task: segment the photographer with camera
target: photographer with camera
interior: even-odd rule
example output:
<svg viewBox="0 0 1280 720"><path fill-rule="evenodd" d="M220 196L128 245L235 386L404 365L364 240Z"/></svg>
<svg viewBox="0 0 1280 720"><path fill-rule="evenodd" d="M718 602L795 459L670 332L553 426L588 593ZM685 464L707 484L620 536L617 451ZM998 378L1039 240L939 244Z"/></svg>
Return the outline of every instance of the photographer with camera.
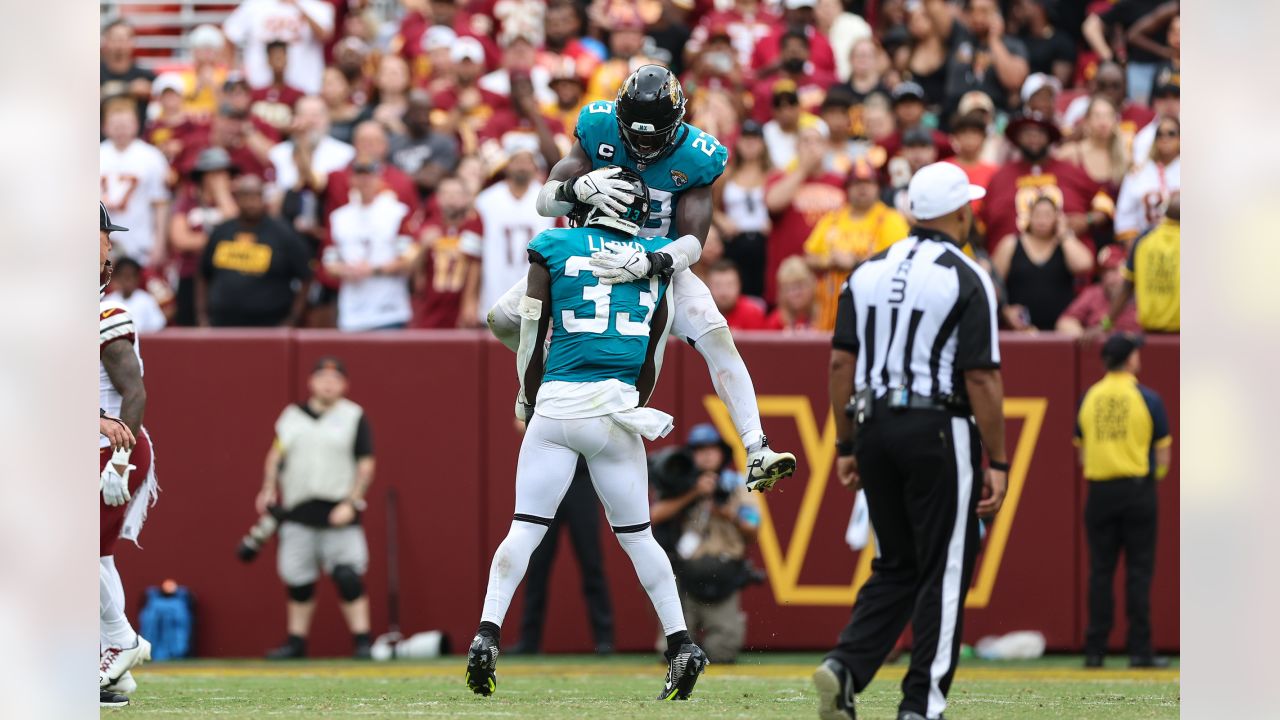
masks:
<svg viewBox="0 0 1280 720"><path fill-rule="evenodd" d="M270 534L273 518L279 521L278 572L288 591L287 619L288 639L284 645L267 653L268 660L306 657L306 639L315 607L315 586L321 569L332 578L342 602L342 612L354 639L354 658L370 658L370 625L368 601L363 581L368 559L366 539L359 520L366 506L364 498L375 472L371 431L362 407L345 398L348 385L345 365L335 357L322 357L317 363L309 379L310 399L287 407L275 424L276 437L266 458L263 487L254 505L262 517L241 544L240 556L250 560Z"/></svg>
<svg viewBox="0 0 1280 720"><path fill-rule="evenodd" d="M731 450L712 425L703 423L691 429L685 447L658 451L650 459L650 478L658 497L650 510L655 536L669 553L681 593L686 622L691 635L705 634L699 642L714 663L733 663L744 644L747 619L740 606L740 592L745 585L763 582L764 576L746 558L747 545L755 541L760 515L757 499L748 492L743 476L730 467Z"/></svg>

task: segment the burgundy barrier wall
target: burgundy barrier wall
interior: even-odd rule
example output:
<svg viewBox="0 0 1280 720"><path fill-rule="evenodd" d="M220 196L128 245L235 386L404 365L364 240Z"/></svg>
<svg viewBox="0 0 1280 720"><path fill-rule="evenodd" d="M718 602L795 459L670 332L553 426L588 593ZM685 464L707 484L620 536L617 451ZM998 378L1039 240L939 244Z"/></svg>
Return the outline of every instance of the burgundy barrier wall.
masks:
<svg viewBox="0 0 1280 720"><path fill-rule="evenodd" d="M386 490L398 489L402 628L407 632L441 628L458 641L466 641L477 622L491 554L505 534L513 509L513 478L520 437L511 415L516 383L512 353L478 332L348 335L323 331L170 331L142 340L149 394L147 425L155 441L162 494L142 537L144 549L122 548L118 559L135 615L143 589L169 577L189 586L198 598L197 652L213 656L256 656L283 638L285 594L274 573L274 543L251 566L234 559L234 546L255 518L252 509L275 419L286 403L304 398L307 375L317 356L333 353L343 358L351 372L351 398L365 407L373 426L378 469L365 524L371 553L370 584L375 634L387 628ZM1102 373L1095 355L1063 340L1003 338L1008 444L1013 461L1010 500L987 534L967 604L966 637L1023 629L1040 629L1055 649L1078 649L1084 623L1085 546L1080 522L1085 494L1070 437L1077 398ZM754 378L771 444L797 452L801 471L768 495L755 559L771 580L744 593L752 647L817 650L829 646L846 620L855 591L869 570L869 553L853 553L842 540L854 498L833 481L832 425L826 399L827 342L744 333L738 343ZM1143 380L1164 396L1173 423L1175 466L1161 488L1161 531L1153 601L1156 642L1164 650L1178 649L1177 339L1155 339L1144 351ZM653 405L677 415L677 431L661 444L677 441L697 422L714 421L726 436L736 436L698 353L682 343L672 342ZM601 516L601 534L620 650L652 648L658 632L653 614L627 560ZM584 651L591 643L575 559L564 537L553 574L545 650ZM345 654L350 649L331 587L323 581L311 645L313 654ZM518 595L504 628L505 645L518 640L521 600Z"/></svg>

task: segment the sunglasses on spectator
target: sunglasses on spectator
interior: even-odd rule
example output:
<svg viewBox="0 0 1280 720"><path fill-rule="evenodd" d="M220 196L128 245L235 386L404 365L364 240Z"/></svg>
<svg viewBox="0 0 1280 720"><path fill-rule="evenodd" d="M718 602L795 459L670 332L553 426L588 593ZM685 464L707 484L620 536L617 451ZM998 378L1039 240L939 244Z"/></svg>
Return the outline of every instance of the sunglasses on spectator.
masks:
<svg viewBox="0 0 1280 720"><path fill-rule="evenodd" d="M1157 137L1162 138L1175 138L1179 137L1180 133L1179 129L1167 129L1165 130L1159 130L1157 133Z"/></svg>

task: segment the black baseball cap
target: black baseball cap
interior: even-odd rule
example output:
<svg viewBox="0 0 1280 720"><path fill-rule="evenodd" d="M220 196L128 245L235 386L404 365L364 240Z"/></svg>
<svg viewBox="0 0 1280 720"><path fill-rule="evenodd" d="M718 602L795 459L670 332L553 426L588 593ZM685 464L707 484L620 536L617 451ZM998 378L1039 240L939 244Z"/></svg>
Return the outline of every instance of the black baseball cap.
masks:
<svg viewBox="0 0 1280 720"><path fill-rule="evenodd" d="M762 137L763 135L763 125L752 119L748 119L743 122L740 134L744 136L748 135Z"/></svg>
<svg viewBox="0 0 1280 720"><path fill-rule="evenodd" d="M1143 338L1138 335L1126 333L1117 333L1108 338L1104 343L1101 350L1101 358L1108 369L1117 369L1138 349L1143 346Z"/></svg>
<svg viewBox="0 0 1280 720"><path fill-rule="evenodd" d="M1152 90L1152 99L1168 97L1180 98L1180 85L1174 82L1165 82L1158 85Z"/></svg>
<svg viewBox="0 0 1280 720"><path fill-rule="evenodd" d="M375 174L380 173L382 169L381 163L374 161L370 162L366 162L354 163L352 167L354 173Z"/></svg>
<svg viewBox="0 0 1280 720"><path fill-rule="evenodd" d="M104 203L100 202L100 230L107 232L121 232L128 231L128 228L117 225L112 222Z"/></svg>
<svg viewBox="0 0 1280 720"><path fill-rule="evenodd" d="M907 100L914 100L920 102L924 102L925 98L925 92L922 86L915 82L911 81L904 81L896 85L891 92L892 105L896 105Z"/></svg>
<svg viewBox="0 0 1280 720"><path fill-rule="evenodd" d="M345 377L347 376L347 371L344 363L336 357L332 356L323 356L317 360L312 372L314 374L324 370L332 370L336 371Z"/></svg>

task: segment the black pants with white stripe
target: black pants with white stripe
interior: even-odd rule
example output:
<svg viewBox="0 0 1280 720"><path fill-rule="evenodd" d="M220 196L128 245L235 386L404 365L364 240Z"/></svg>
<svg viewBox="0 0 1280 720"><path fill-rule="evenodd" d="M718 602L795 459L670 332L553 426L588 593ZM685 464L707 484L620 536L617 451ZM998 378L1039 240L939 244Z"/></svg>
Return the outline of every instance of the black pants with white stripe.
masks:
<svg viewBox="0 0 1280 720"><path fill-rule="evenodd" d="M910 620L914 639L910 667L901 685L904 697L899 710L913 711L934 719L942 713L959 654L964 603L979 542L975 507L981 490L981 447L977 429L969 419L931 410L883 411L861 429L857 458L878 551L870 577L858 593L851 620L841 633L836 648L827 656L843 663L851 671L858 693L868 685Z"/></svg>

